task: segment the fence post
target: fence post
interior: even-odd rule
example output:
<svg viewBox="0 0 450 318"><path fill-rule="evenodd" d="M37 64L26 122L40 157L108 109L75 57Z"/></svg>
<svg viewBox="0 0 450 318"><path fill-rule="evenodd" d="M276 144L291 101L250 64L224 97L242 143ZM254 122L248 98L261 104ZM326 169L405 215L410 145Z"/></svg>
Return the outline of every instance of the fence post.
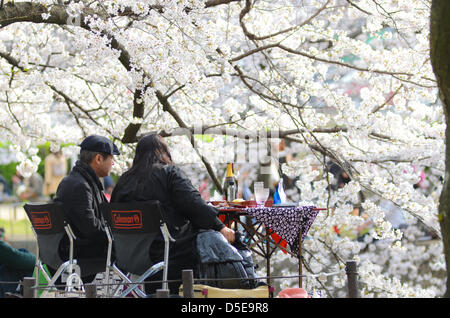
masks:
<svg viewBox="0 0 450 318"><path fill-rule="evenodd" d="M357 279L357 274L358 276L357 270L356 261L348 261L347 260L345 269L346 271L348 283L348 298L359 298L358 284Z"/></svg>
<svg viewBox="0 0 450 318"><path fill-rule="evenodd" d="M182 270L182 275L183 293L183 297L186 298L194 298L193 278L193 270Z"/></svg>
<svg viewBox="0 0 450 318"><path fill-rule="evenodd" d="M156 292L156 298L169 298L169 290L165 289L158 289Z"/></svg>
<svg viewBox="0 0 450 318"><path fill-rule="evenodd" d="M36 290L33 287L35 283L35 278L31 277L24 277L23 282L23 294L24 298L35 298L35 294Z"/></svg>
<svg viewBox="0 0 450 318"><path fill-rule="evenodd" d="M97 296L97 288L95 284L86 284L85 286L86 298L96 298Z"/></svg>

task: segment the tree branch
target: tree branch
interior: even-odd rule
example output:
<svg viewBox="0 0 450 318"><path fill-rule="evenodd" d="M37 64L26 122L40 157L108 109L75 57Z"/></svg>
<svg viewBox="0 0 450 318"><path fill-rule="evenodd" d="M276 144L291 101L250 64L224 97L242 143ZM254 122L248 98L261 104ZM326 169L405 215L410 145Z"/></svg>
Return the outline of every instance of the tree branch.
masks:
<svg viewBox="0 0 450 318"><path fill-rule="evenodd" d="M233 2L239 2L243 0L208 0L210 1L206 1L205 6L206 8L220 5L225 4L229 4Z"/></svg>
<svg viewBox="0 0 450 318"><path fill-rule="evenodd" d="M186 131L191 144L193 148L201 159L210 176L212 180L219 192L223 194L223 189L221 183L217 178L209 162L199 151L195 144L195 140L191 131L178 114L172 107L169 102L167 97L163 95L160 91L156 91L156 95L163 107L163 110L169 112L176 121L177 121L178 125Z"/></svg>

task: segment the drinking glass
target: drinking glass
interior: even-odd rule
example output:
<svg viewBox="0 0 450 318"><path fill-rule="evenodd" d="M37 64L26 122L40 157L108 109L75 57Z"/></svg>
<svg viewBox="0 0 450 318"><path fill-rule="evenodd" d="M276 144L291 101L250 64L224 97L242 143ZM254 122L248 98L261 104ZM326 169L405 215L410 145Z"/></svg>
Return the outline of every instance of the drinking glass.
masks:
<svg viewBox="0 0 450 318"><path fill-rule="evenodd" d="M254 182L254 190L264 188L264 182Z"/></svg>
<svg viewBox="0 0 450 318"><path fill-rule="evenodd" d="M255 193L254 192L256 202L258 207L264 206L266 200L268 199L269 195L269 188L256 188L254 189Z"/></svg>

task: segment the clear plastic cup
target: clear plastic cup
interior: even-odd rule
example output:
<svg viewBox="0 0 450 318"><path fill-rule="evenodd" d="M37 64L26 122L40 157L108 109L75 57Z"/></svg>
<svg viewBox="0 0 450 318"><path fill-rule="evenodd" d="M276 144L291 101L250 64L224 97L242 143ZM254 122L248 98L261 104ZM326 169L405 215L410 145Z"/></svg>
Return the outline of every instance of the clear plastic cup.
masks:
<svg viewBox="0 0 450 318"><path fill-rule="evenodd" d="M269 192L270 194L269 188L255 188L255 192L254 194L256 203L258 207L263 207L269 196Z"/></svg>
<svg viewBox="0 0 450 318"><path fill-rule="evenodd" d="M264 188L264 182L254 182L254 189L259 189Z"/></svg>

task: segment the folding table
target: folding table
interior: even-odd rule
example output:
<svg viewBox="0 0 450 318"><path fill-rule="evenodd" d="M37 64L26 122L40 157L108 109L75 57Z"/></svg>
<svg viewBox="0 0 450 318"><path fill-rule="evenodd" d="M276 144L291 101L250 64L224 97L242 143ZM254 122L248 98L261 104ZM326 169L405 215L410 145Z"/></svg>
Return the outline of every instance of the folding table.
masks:
<svg viewBox="0 0 450 318"><path fill-rule="evenodd" d="M267 282L270 286L270 259L273 253L279 249L299 259L299 287L302 288L302 242L314 221L319 211L324 210L313 206L281 206L249 207L232 205L230 206L218 207L219 211L219 216L226 225L238 230L238 225L242 226L248 240L248 247L255 253L266 259ZM240 218L245 215L245 220ZM288 244L290 249L287 248Z"/></svg>

